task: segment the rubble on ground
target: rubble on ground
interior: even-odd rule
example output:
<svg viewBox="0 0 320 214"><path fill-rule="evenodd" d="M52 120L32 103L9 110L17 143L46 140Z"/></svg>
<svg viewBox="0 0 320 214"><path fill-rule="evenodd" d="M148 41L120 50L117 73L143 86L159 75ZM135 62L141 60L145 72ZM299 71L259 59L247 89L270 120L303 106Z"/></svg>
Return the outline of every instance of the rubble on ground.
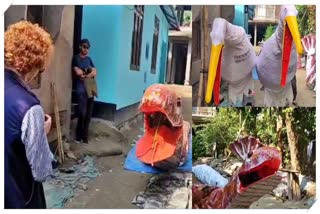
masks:
<svg viewBox="0 0 320 214"><path fill-rule="evenodd" d="M315 197L316 195L316 184L311 177L299 174L299 183L302 195L302 198L308 198ZM280 174L282 178L283 178L281 183L277 186L277 188L273 190L274 195L278 197L287 198L288 196L288 181L287 172L283 172L279 171L278 174Z"/></svg>
<svg viewBox="0 0 320 214"><path fill-rule="evenodd" d="M147 186L144 191L137 194L131 202L140 208L149 209L159 209L163 208L178 209L185 209L191 207L190 200L191 202L191 173L168 173L151 177Z"/></svg>
<svg viewBox="0 0 320 214"><path fill-rule="evenodd" d="M222 176L228 179L233 175L235 171L236 171L241 167L242 163L243 162L235 158L231 158L217 159L207 157L205 158L201 158L196 162L192 165L206 164L210 166L220 173Z"/></svg>
<svg viewBox="0 0 320 214"><path fill-rule="evenodd" d="M259 200L251 204L252 205L248 208L255 209L272 209L276 208L281 209L308 209L314 204L315 200L314 198L304 199L297 201L293 201L285 200L281 199L269 194L267 194L259 199Z"/></svg>
<svg viewBox="0 0 320 214"><path fill-rule="evenodd" d="M278 171L278 174L283 178L282 181L271 193L264 196L250 206L250 208L266 208L266 209L275 207L280 208L304 208L306 209L311 207L315 201L316 191L316 184L314 180L310 177L299 174L299 182L301 190L302 196L302 200L298 201L288 201L288 196L287 172ZM192 164L195 166L202 164L206 164L210 166L221 174L224 178L230 179L233 174L242 166L242 162L234 158L216 159L209 157L200 158ZM194 177L194 174L192 178L194 183L201 182Z"/></svg>

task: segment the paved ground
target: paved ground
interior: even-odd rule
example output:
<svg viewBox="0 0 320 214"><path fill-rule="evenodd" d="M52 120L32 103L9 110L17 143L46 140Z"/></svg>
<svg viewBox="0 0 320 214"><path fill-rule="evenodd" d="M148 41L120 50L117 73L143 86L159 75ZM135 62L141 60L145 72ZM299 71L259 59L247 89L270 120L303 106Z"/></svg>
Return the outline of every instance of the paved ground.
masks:
<svg viewBox="0 0 320 214"><path fill-rule="evenodd" d="M128 139L127 143L122 143L123 154L121 155L102 157L96 158L97 166L101 173L101 175L93 181L88 184L88 190L82 192L76 193L75 197L68 202L65 208L137 208L135 205L131 204L132 200L137 193L143 190L146 186L150 175L123 170L123 163L126 155L130 148L130 144L135 140L138 140L138 135L142 134L143 121L141 116L130 124L129 129L121 131ZM192 116L191 114L192 110L192 91L191 87L184 86L170 85L177 94L182 96L183 106L183 113L185 120L191 122ZM120 136L113 135L111 144L109 134L103 134L100 136L95 132L93 140L99 139L99 143L96 143L95 149L90 149L91 152L99 149L99 145L103 147L105 151L110 151L107 149L109 141L113 148L117 149L120 147L114 146L114 141L122 142ZM101 129L99 133L103 133L103 129Z"/></svg>
<svg viewBox="0 0 320 214"><path fill-rule="evenodd" d="M297 100L297 106L302 107L315 107L316 103L315 96L315 92L307 88L305 79L306 75L305 69L301 69L297 71ZM259 80L255 81L255 94L256 92L255 101L255 106L259 107L263 106L264 100L263 101L264 97L263 91L260 91L261 86L262 86L260 82L258 81ZM192 95L193 93L192 102L193 106L197 106L197 100L199 87L198 84L197 84L193 86L193 90ZM202 104L203 107L206 104Z"/></svg>
<svg viewBox="0 0 320 214"><path fill-rule="evenodd" d="M98 169L100 170L101 174L95 181L91 182L88 186L88 190L84 192L81 192L72 199L66 206L66 208L98 208L138 208L134 205L131 202L136 194L144 189L147 183L149 176L145 174L142 174L129 171L123 170L122 166L124 160L124 156L110 156L108 157L103 157L98 159L97 162Z"/></svg>
<svg viewBox="0 0 320 214"><path fill-rule="evenodd" d="M297 106L300 107L315 107L316 103L316 100L314 96L315 92L307 88L305 79L306 77L306 71L303 69L299 69L296 74L297 82ZM259 81L255 81L255 90L256 94L255 98L256 106L263 106L263 102L264 96L263 91L259 90L262 86L260 82Z"/></svg>

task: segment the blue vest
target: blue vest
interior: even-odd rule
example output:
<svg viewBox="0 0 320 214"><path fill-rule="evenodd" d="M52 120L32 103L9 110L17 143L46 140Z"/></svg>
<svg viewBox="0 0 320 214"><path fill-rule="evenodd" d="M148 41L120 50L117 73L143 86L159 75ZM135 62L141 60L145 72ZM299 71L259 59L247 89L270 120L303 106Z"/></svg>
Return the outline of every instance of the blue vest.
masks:
<svg viewBox="0 0 320 214"><path fill-rule="evenodd" d="M23 119L26 113L32 106L41 104L40 102L34 94L26 88L17 75L13 71L5 69L5 95L4 93L5 101L4 100L5 108L5 125L4 123L5 131L5 208L45 208L44 194L43 190L42 183L34 181L30 165L27 159L25 147L21 140L21 128Z"/></svg>

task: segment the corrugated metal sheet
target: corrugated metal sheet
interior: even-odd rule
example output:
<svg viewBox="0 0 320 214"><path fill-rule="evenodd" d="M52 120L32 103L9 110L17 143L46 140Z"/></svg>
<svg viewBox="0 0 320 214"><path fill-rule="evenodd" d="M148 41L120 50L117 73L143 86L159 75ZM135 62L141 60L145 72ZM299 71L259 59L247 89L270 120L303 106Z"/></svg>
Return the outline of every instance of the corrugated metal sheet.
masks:
<svg viewBox="0 0 320 214"><path fill-rule="evenodd" d="M179 30L177 31L181 30L179 28L179 22L173 7L172 5L160 5L160 7L164 14L165 15L170 27L170 30Z"/></svg>

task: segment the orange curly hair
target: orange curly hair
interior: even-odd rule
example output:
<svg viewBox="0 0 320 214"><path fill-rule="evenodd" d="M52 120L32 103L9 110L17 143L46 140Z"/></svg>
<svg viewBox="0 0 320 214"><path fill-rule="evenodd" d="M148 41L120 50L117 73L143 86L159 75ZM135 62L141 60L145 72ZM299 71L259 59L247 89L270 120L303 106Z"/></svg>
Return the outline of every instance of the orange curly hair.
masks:
<svg viewBox="0 0 320 214"><path fill-rule="evenodd" d="M53 52L53 43L50 34L47 32L37 24L33 24L27 21L21 21L14 24L10 25L4 35L4 59L5 65L16 69L19 73L24 74L32 72L36 69L41 70L45 69L48 64L50 59Z"/></svg>

